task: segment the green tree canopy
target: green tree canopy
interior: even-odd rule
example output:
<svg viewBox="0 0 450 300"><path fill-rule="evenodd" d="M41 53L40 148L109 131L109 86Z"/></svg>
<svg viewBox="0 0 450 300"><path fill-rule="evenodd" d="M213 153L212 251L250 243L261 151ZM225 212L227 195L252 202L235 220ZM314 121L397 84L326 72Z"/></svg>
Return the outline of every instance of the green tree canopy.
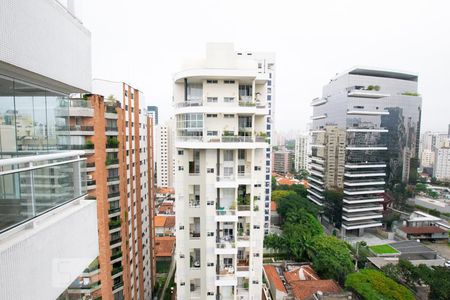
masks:
<svg viewBox="0 0 450 300"><path fill-rule="evenodd" d="M322 235L315 238L312 247L314 251L314 254L312 258L312 262L315 269L319 275L325 278L331 278L343 283L344 280L348 273L352 272L354 266L353 265L351 254L349 247L344 241L340 240L333 236L328 236Z"/></svg>
<svg viewBox="0 0 450 300"><path fill-rule="evenodd" d="M352 290L366 300L414 300L415 298L412 293L405 287L397 283L393 280L389 278L379 271L370 269L364 269L358 272L348 275L345 283L345 287Z"/></svg>
<svg viewBox="0 0 450 300"><path fill-rule="evenodd" d="M313 237L324 233L323 227L315 216L308 212L303 208L297 208L287 212L286 217L286 224L292 224L299 225L303 231L308 232L309 235Z"/></svg>

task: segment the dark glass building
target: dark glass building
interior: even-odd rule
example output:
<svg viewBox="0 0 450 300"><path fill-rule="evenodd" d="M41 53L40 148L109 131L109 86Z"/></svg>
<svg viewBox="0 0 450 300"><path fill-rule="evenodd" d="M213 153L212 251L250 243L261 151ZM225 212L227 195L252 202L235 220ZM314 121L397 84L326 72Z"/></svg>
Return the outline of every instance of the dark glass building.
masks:
<svg viewBox="0 0 450 300"><path fill-rule="evenodd" d="M325 220L342 229L343 235L350 233L362 234L365 228L381 227L382 214L385 191L400 183L410 181L410 172L417 164L420 129L421 105L422 99L417 93L417 75L406 73L375 69L354 68L349 71L334 78L323 88L323 96L312 101L313 111L311 173L308 199L323 207ZM338 191L333 198L326 190ZM340 194L339 200L334 199Z"/></svg>

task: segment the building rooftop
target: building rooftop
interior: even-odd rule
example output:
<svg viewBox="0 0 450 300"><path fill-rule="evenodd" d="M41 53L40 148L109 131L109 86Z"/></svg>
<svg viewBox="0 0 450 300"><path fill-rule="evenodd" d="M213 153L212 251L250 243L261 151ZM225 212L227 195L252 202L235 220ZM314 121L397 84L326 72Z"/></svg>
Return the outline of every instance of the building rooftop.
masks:
<svg viewBox="0 0 450 300"><path fill-rule="evenodd" d="M295 298L299 300L303 300L307 299L313 295L318 292L331 293L341 293L342 289L338 286L336 282L332 280L300 280L291 283L292 292Z"/></svg>
<svg viewBox="0 0 450 300"><path fill-rule="evenodd" d="M276 266L272 265L264 265L264 270L266 274L267 277L271 283L273 283L276 289L282 292L287 293L287 291L278 273Z"/></svg>
<svg viewBox="0 0 450 300"><path fill-rule="evenodd" d="M164 187L166 188L160 187L158 189L157 187L156 193L159 194L174 194L175 192L176 191L172 188L170 188Z"/></svg>
<svg viewBox="0 0 450 300"><path fill-rule="evenodd" d="M402 241L389 244L389 245L403 254L430 253L435 253L435 251L418 242L414 240L411 240L407 241Z"/></svg>
<svg viewBox="0 0 450 300"><path fill-rule="evenodd" d="M400 230L408 234L417 234L436 233L444 233L448 231L436 226L424 226L422 227L404 227L400 228Z"/></svg>
<svg viewBox="0 0 450 300"><path fill-rule="evenodd" d="M172 236L166 236L162 237L155 237L155 253L156 257L171 257L173 254L173 250L174 252L176 238Z"/></svg>
<svg viewBox="0 0 450 300"><path fill-rule="evenodd" d="M163 202L158 208L158 214L172 214L174 213L173 208L173 203Z"/></svg>
<svg viewBox="0 0 450 300"><path fill-rule="evenodd" d="M376 77L380 77L396 79L418 82L418 75L414 73L410 72L401 71L370 67L366 67L356 66L342 73L337 74L332 80L334 80L342 76L347 74L356 75Z"/></svg>
<svg viewBox="0 0 450 300"><path fill-rule="evenodd" d="M294 281L303 280L319 280L320 278L315 272L312 268L312 267L308 265L304 265L304 266L295 267L295 268L289 271L284 272L284 275L287 282L290 283Z"/></svg>
<svg viewBox="0 0 450 300"><path fill-rule="evenodd" d="M163 227L167 228L174 227L175 225L175 216L155 216L154 221L155 227Z"/></svg>

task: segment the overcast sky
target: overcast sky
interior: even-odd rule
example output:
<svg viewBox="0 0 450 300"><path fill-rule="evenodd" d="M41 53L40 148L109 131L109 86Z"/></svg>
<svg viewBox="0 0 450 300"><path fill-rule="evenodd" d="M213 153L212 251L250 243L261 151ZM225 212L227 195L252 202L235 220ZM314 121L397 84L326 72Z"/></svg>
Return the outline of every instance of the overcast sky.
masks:
<svg viewBox="0 0 450 300"><path fill-rule="evenodd" d="M160 120L168 119L172 113L172 76L179 68L183 59L204 56L206 42L234 42L236 50L263 51L272 51L276 53L276 129L282 131L305 130L312 112L309 102L321 94L322 88L336 73L342 72L355 65L370 66L416 72L419 76L419 91L423 97L422 130L446 131L450 120L450 0L387 0L370 1L360 0L316 0L302 1L228 0L224 1L208 0L153 1L135 0L89 0L82 3L81 16L85 25L92 33L92 54L93 77L128 82L145 93L147 104L159 106Z"/></svg>

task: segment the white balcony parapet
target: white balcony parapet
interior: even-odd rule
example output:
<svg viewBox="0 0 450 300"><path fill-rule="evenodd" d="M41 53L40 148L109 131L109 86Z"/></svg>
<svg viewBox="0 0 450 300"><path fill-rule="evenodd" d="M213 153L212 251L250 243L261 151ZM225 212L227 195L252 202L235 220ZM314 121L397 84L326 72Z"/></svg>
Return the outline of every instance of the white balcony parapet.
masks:
<svg viewBox="0 0 450 300"><path fill-rule="evenodd" d="M352 199L348 199L344 198L343 201L344 203L351 204L361 204L366 203L383 202L384 200L384 198L380 197L376 197L372 198L368 198Z"/></svg>
<svg viewBox="0 0 450 300"><path fill-rule="evenodd" d="M384 189L373 189L349 190L344 189L344 194L349 195L358 195L375 194L381 194L385 192Z"/></svg>
<svg viewBox="0 0 450 300"><path fill-rule="evenodd" d="M374 111L356 110L350 110L346 112L348 113L346 114L351 115L389 115L389 112L387 111Z"/></svg>
<svg viewBox="0 0 450 300"><path fill-rule="evenodd" d="M313 116L312 115L311 120L316 120L323 119L327 117L327 114L321 114L323 115Z"/></svg>
<svg viewBox="0 0 450 300"><path fill-rule="evenodd" d="M349 128L345 131L350 132L373 132L386 133L390 130L387 129L379 128Z"/></svg>
<svg viewBox="0 0 450 300"><path fill-rule="evenodd" d="M315 182L321 185L322 185L325 183L322 181L312 177L308 177L308 180Z"/></svg>
<svg viewBox="0 0 450 300"><path fill-rule="evenodd" d="M0 160L0 179L5 184L2 188L2 194L11 196L2 200L2 205L0 208L0 233L32 219L66 203L86 195L85 166L85 158L80 157L85 151L67 151L48 154L11 158ZM48 189L56 190L49 195ZM58 181L53 181L58 175ZM64 184L57 183L63 180Z"/></svg>
<svg viewBox="0 0 450 300"><path fill-rule="evenodd" d="M308 192L320 199L322 200L325 198L323 196L315 192L311 191L311 189L308 189Z"/></svg>
<svg viewBox="0 0 450 300"><path fill-rule="evenodd" d="M348 146L347 145L346 150L358 150L362 151L371 150L387 150L387 147L385 146L378 145L374 145L372 146Z"/></svg>
<svg viewBox="0 0 450 300"><path fill-rule="evenodd" d="M342 217L343 220L350 221L356 221L373 219L377 219L382 218L382 214L380 213L364 213L362 214L355 214L345 215L345 213Z"/></svg>
<svg viewBox="0 0 450 300"><path fill-rule="evenodd" d="M379 181L373 180L359 180L357 181L344 181L344 185L349 186L365 186L380 185L384 185L386 181L382 180L377 180Z"/></svg>
<svg viewBox="0 0 450 300"><path fill-rule="evenodd" d="M353 169L368 168L383 168L387 166L386 164L382 163L363 163L357 164L347 163L349 164L345 164L345 168Z"/></svg>
<svg viewBox="0 0 450 300"><path fill-rule="evenodd" d="M310 182L309 185L310 187L315 189L316 190L321 191L319 192L324 192L324 189L321 187L314 184Z"/></svg>
<svg viewBox="0 0 450 300"><path fill-rule="evenodd" d="M375 99L379 98L388 97L391 95L386 93L381 93L377 91L373 90L372 90L353 89L348 92L348 96L351 97L369 98L373 98Z"/></svg>
<svg viewBox="0 0 450 300"><path fill-rule="evenodd" d="M373 177L386 176L386 173L382 172L370 172L352 173L347 172L343 174L345 175L343 176L350 177Z"/></svg>
<svg viewBox="0 0 450 300"><path fill-rule="evenodd" d="M379 211L383 210L383 206L382 205L378 205L376 206L360 206L356 207L352 206L345 206L343 207L343 211L351 213L354 212L358 212L375 211Z"/></svg>
<svg viewBox="0 0 450 300"><path fill-rule="evenodd" d="M310 195L307 195L307 198L316 204L320 206L323 206L323 204L319 201Z"/></svg>
<svg viewBox="0 0 450 300"><path fill-rule="evenodd" d="M316 98L311 101L311 106L317 106L322 105L326 103L327 103L328 100L325 98Z"/></svg>
<svg viewBox="0 0 450 300"><path fill-rule="evenodd" d="M344 229L349 230L365 228L379 227L383 226L381 222L367 222L369 223L365 223L347 224L343 223L342 226Z"/></svg>

